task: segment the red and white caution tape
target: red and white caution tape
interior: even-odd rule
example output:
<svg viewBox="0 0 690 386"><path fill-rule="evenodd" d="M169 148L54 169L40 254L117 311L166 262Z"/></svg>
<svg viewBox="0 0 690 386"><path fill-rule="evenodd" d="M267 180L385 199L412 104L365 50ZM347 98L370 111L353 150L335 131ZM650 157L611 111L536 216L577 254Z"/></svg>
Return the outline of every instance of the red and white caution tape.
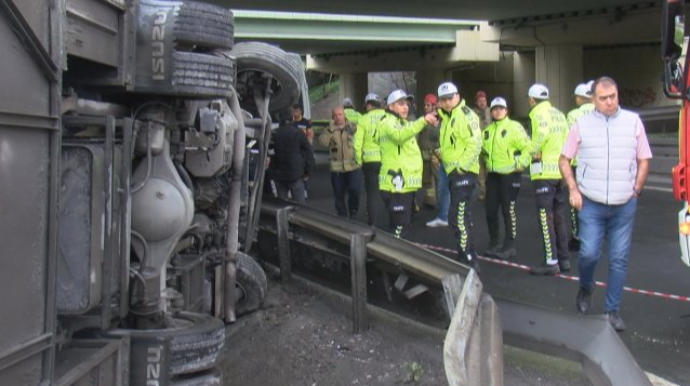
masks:
<svg viewBox="0 0 690 386"><path fill-rule="evenodd" d="M690 302L690 297L663 293L659 292L633 288L625 286L624 291L668 299L686 302ZM519 264L513 262L497 259L481 256L479 256L479 259L493 263L518 269L529 271L530 267L525 265ZM442 247L432 245L417 243L419 245L428 249L443 252L454 255L457 254L457 251ZM579 281L579 277L561 274L557 274L553 276L572 281ZM598 281L595 281L596 285L600 287L606 287L606 283Z"/></svg>

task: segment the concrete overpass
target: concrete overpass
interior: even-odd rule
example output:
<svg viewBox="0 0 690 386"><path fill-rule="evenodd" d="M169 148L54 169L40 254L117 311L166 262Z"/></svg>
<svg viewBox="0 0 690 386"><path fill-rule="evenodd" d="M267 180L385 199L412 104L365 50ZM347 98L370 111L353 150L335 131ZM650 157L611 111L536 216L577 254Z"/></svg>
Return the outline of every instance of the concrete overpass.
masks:
<svg viewBox="0 0 690 386"><path fill-rule="evenodd" d="M534 81L546 83L551 89L554 103L564 109L570 108L573 87L583 80L606 74L613 76L621 83L625 103L634 109L667 105L660 86L661 65L658 43L660 39L660 7L658 2L601 0L597 1L525 1L491 0L478 2L456 1L415 2L400 0L390 7L390 2L378 1L321 2L299 1L232 1L231 8L242 8L322 12L334 12L338 14L321 15L310 13L236 12L236 38L267 41L306 55L309 69L341 74L341 93L359 100L367 93L367 73L375 71L417 71L419 94L433 91L439 82L451 79L459 83L465 95L471 95L480 87L492 95L504 95L517 115L527 113L526 90Z"/></svg>

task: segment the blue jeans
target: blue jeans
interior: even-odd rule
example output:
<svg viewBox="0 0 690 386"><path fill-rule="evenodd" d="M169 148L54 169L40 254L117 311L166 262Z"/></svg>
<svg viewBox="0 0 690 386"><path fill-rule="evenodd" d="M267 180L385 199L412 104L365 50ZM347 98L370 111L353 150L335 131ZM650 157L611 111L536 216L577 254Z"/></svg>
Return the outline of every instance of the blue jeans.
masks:
<svg viewBox="0 0 690 386"><path fill-rule="evenodd" d="M605 236L607 239L607 255L609 262L608 282L606 289L605 312L618 311L627 272L627 264L631 245L633 225L636 211L637 198L633 198L623 205L607 205L592 201L583 196L583 205L578 215L580 225L579 229L580 243L579 258L580 286L586 290L591 291L594 287L594 272L597 264L602 255L602 246Z"/></svg>
<svg viewBox="0 0 690 386"><path fill-rule="evenodd" d="M438 212L437 217L442 220L447 222L450 204L450 197L449 184L448 177L442 164L439 164L437 187L436 195Z"/></svg>
<svg viewBox="0 0 690 386"><path fill-rule="evenodd" d="M359 207L359 194L362 176L360 170L359 169L349 172L331 172L331 181L334 194L336 211L339 216L344 217L350 216L352 218L356 217ZM346 194L348 198L346 205Z"/></svg>

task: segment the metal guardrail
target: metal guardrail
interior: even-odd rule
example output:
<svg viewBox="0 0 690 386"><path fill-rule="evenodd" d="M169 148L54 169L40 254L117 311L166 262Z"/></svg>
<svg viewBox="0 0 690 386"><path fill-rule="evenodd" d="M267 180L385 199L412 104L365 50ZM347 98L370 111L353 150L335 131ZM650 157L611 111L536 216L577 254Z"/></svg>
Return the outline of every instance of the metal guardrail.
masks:
<svg viewBox="0 0 690 386"><path fill-rule="evenodd" d="M530 350L580 362L594 386L651 386L650 382L608 322L599 317L583 317L504 300L496 301L483 291L481 282L475 272L453 260L393 236L386 232L304 206L274 199L267 199L262 207L261 232L269 232L277 237L282 279L289 280L291 272L291 246L296 243L312 248L326 248L333 242L349 251L349 256L337 250L332 253L349 259L351 270L353 309L353 328L356 333L366 327L367 287L366 262L390 264L398 270L400 279L409 276L443 291L447 309L451 318L444 345L444 365L450 386L478 385L503 386L503 342ZM306 234L321 236L327 243L319 244ZM421 284L411 291L413 296L426 288Z"/></svg>

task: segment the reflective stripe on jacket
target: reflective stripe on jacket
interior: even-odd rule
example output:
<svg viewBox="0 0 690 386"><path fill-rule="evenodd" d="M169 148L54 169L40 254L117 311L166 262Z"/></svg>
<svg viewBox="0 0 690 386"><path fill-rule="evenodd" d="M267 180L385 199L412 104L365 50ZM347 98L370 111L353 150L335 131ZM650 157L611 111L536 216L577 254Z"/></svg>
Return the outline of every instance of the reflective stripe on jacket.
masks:
<svg viewBox="0 0 690 386"><path fill-rule="evenodd" d="M378 108L370 110L359 119L354 137L354 142L355 160L360 165L364 162L381 162L381 154L379 142L379 136L378 127L386 113L383 109Z"/></svg>
<svg viewBox="0 0 690 386"><path fill-rule="evenodd" d="M549 101L543 101L532 108L529 114L531 124L532 136L532 157L541 151L541 173L531 173L531 180L562 179L559 168L558 162L562 148L566 140L569 129L566 118L562 112L552 106Z"/></svg>
<svg viewBox="0 0 690 386"><path fill-rule="evenodd" d="M378 126L380 131L381 159L381 167L379 177L379 190L395 193L402 193L413 192L421 188L423 164L420 150L415 137L426 125L424 118L422 117L413 122L407 121L389 112Z"/></svg>
<svg viewBox="0 0 690 386"><path fill-rule="evenodd" d="M530 148L531 150L531 142L523 126L518 122L507 117L499 121L492 122L487 128L483 130L483 136L482 151L487 171L502 174L508 174L518 171L525 170L529 165L531 161Z"/></svg>
<svg viewBox="0 0 690 386"><path fill-rule="evenodd" d="M468 172L478 174L479 170L479 158L482 143L480 125L477 115L469 108L465 104L463 99L449 114L441 109L437 110L441 119L439 143L440 147L440 156L445 169L448 175L455 170L459 170L461 173Z"/></svg>

